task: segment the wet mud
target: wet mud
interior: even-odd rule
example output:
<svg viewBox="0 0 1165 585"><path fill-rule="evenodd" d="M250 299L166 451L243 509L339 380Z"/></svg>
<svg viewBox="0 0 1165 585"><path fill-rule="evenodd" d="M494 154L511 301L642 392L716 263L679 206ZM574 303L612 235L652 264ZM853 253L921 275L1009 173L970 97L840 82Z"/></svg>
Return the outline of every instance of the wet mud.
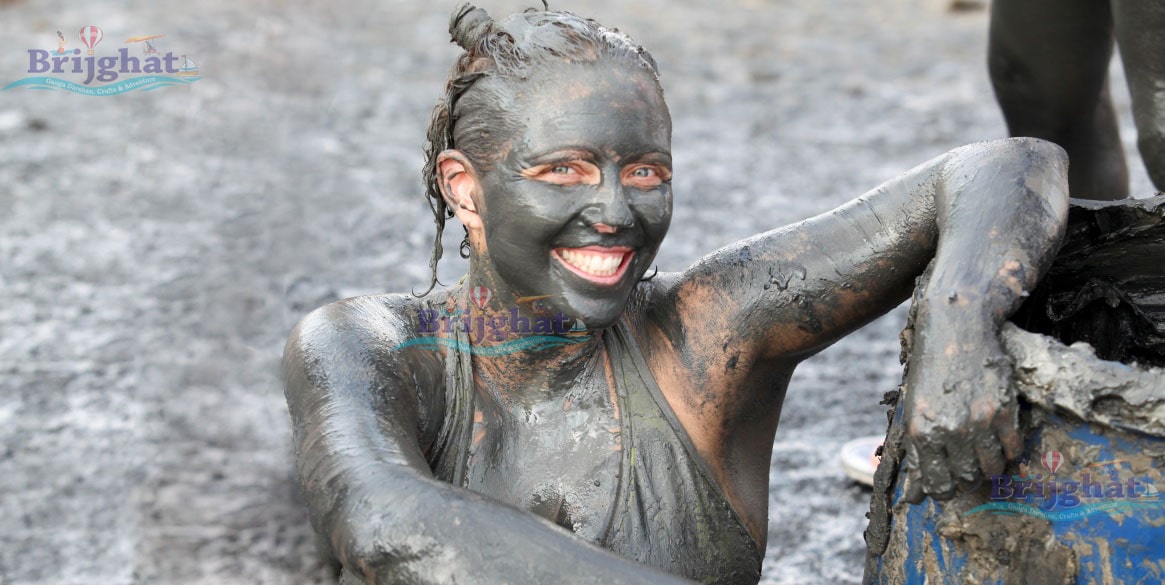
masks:
<svg viewBox="0 0 1165 585"><path fill-rule="evenodd" d="M1066 344L1082 341L1090 344L1101 359L1165 366L1165 254L1165 198L1158 197L1120 204L1078 201L1070 212L1068 233L1056 264L1012 320L1026 329L1050 335Z"/></svg>

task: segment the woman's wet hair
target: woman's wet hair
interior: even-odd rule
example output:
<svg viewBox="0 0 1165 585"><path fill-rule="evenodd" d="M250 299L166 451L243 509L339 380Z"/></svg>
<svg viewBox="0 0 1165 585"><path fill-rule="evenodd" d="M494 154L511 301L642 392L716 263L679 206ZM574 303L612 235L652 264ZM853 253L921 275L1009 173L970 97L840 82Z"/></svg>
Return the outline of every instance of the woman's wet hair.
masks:
<svg viewBox="0 0 1165 585"><path fill-rule="evenodd" d="M513 86L529 78L542 66L561 66L565 64L607 62L641 68L649 72L658 87L658 68L650 54L623 33L565 11L539 11L531 9L496 22L484 10L465 3L452 12L449 28L452 40L465 50L451 71L443 96L434 108L424 149L426 161L423 170L426 194L437 228L430 264L431 285L417 296L424 296L437 285L437 264L443 255L442 236L446 221L455 214L442 197L437 162L438 155L449 148L461 151L478 170L489 170L505 150L504 145L520 127L522 113L504 106L512 103ZM469 258L468 232L460 247L460 256Z"/></svg>

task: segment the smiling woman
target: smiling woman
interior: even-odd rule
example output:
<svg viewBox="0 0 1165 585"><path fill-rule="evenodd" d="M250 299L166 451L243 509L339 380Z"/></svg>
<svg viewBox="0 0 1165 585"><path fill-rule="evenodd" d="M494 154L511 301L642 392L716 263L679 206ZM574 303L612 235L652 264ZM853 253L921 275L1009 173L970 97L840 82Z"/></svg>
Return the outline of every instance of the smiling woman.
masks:
<svg viewBox="0 0 1165 585"><path fill-rule="evenodd" d="M482 274L484 284L502 298L524 290L547 296L546 304L599 329L613 325L640 277L647 271L670 224L672 197L670 179L670 120L653 72L639 64L626 65L606 61L577 63L574 67L547 66L537 79L518 84L501 76L482 78L480 85L501 85L494 94L508 93L505 102L490 104L491 110L469 111L455 103L456 119L477 116L489 118L500 104L524 112L540 112L505 139L505 146L489 152L487 160L453 148L436 155L437 178L443 199L467 228L474 260L494 266L490 274Z"/></svg>
<svg viewBox="0 0 1165 585"><path fill-rule="evenodd" d="M430 126L425 177L438 232L431 265L441 259L440 232L454 216L467 230L461 252L470 259L469 273L459 286L420 297L394 294L348 299L314 311L297 326L285 350L284 367L300 475L315 523L345 567L345 580L381 583L672 583L686 578L708 583L756 583L767 534L769 459L786 387L798 363L903 301L929 263L928 286L918 292L915 351L926 367L911 370L913 392L904 404L919 491L942 497L997 470L1017 451L1016 411L996 330L1044 272L1063 232L1067 196L1064 152L1047 142L1020 139L967 146L930 160L833 212L750 238L708 255L686 271L643 279L671 224L671 123L652 57L626 36L571 13L530 11L495 22L484 11L468 6L455 10L449 30L465 52L457 62ZM508 321L513 339L471 335L465 327L428 327L438 313L471 322ZM570 327L531 337L519 325L555 316Z"/></svg>
<svg viewBox="0 0 1165 585"><path fill-rule="evenodd" d="M481 260L496 266L497 276L484 284L501 295L516 290L540 291L550 305L600 328L612 324L635 284L650 265L667 230L671 217L670 158L671 124L653 58L625 36L568 13L525 13L495 24L484 11L465 5L452 16L451 33L467 52L458 60L430 126L425 177L438 229L432 265L435 285L441 233L446 218L457 214L466 228L463 256L472 248ZM600 289L609 301L598 307L591 296L574 292L581 287L586 294ZM480 221L488 226L481 235L484 241L474 242L473 229ZM522 116L521 112L539 112L537 117ZM562 68L564 58L576 66ZM484 197L471 196L478 189Z"/></svg>

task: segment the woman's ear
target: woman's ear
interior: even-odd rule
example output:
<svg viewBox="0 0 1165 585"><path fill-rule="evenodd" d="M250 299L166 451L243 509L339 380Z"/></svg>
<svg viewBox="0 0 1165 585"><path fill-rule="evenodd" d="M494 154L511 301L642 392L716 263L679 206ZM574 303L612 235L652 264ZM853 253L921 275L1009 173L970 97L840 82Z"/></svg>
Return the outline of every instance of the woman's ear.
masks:
<svg viewBox="0 0 1165 585"><path fill-rule="evenodd" d="M463 153L457 150L445 150L437 156L437 171L441 192L446 203L467 229L481 228L481 221L477 211L475 200L481 194L481 186L473 165Z"/></svg>

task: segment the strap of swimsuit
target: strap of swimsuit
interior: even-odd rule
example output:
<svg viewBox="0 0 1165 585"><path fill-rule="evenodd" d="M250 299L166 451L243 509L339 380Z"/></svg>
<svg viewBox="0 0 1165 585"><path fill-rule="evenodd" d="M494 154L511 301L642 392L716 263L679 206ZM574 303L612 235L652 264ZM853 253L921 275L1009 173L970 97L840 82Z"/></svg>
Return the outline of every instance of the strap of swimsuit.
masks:
<svg viewBox="0 0 1165 585"><path fill-rule="evenodd" d="M618 337L621 345L626 349L625 354L630 361L630 365L638 374L656 406L672 428L691 459L697 466L700 472L712 487L723 497L722 491L718 483L714 480L714 476L704 459L699 453L686 430L681 423L663 394L646 362L635 338L624 318L621 318L613 329Z"/></svg>
<svg viewBox="0 0 1165 585"><path fill-rule="evenodd" d="M687 454L708 487L727 508L731 516L746 534L743 521L729 501L705 460L696 447L687 431L681 423L660 389L624 316L611 329L617 338L617 342L624 351L618 352L618 368L628 368L633 369L646 388L659 413L661 413L671 428L673 433L682 445ZM754 543L753 552L760 549L755 548L755 540L749 535L748 540ZM626 388L620 389L620 393L627 392ZM624 412L625 417L631 413Z"/></svg>

